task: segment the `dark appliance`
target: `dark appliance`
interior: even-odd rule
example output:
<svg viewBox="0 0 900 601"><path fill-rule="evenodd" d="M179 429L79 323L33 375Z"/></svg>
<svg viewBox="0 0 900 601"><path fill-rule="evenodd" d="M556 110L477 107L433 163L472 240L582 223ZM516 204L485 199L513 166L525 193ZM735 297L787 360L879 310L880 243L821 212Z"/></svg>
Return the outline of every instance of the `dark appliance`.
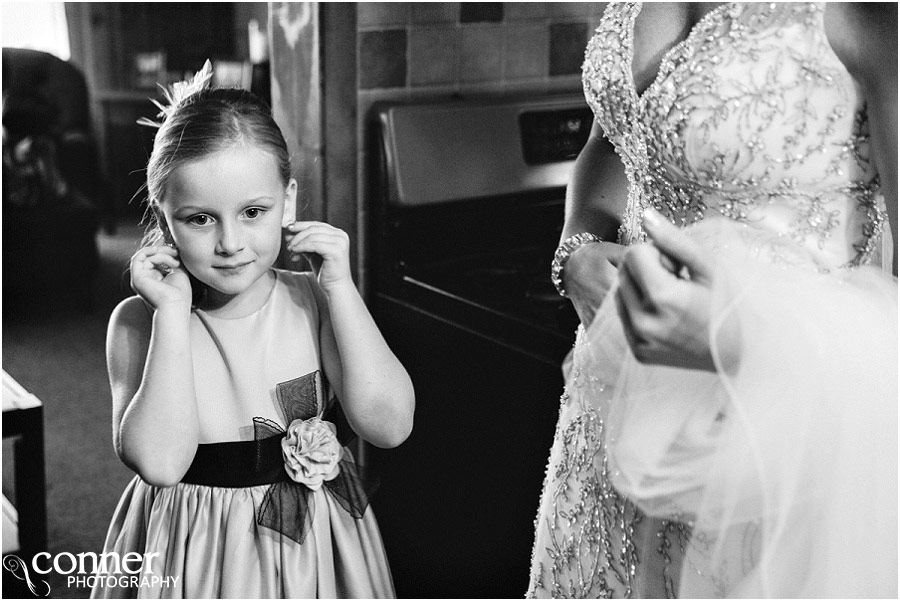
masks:
<svg viewBox="0 0 900 601"><path fill-rule="evenodd" d="M592 116L582 96L375 105L369 122L371 279L370 307L385 337L413 378L417 401L414 431L406 443L391 451L370 450L369 457L381 474L382 484L374 502L399 596L422 598L521 598L527 585L535 516L562 389L561 363L572 346L577 318L569 302L557 295L549 279L549 267L563 224L565 188L575 159L591 130Z"/></svg>

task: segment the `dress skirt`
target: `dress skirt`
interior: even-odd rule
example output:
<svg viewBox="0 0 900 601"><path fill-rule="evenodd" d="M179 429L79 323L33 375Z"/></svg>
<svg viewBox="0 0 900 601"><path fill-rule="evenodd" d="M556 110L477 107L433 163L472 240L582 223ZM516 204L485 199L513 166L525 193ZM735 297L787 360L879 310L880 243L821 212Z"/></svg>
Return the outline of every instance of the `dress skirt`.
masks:
<svg viewBox="0 0 900 601"><path fill-rule="evenodd" d="M325 488L309 493L310 530L302 544L257 523L256 514L270 485L229 488L182 483L169 487L151 486L136 476L124 492L111 523L104 548L104 553L117 552L121 558L130 551L146 555L137 579L128 574L117 574L118 582L101 578L93 589L92 598L391 598L395 593L383 545L373 512L369 507L361 519L356 519L340 506Z"/></svg>

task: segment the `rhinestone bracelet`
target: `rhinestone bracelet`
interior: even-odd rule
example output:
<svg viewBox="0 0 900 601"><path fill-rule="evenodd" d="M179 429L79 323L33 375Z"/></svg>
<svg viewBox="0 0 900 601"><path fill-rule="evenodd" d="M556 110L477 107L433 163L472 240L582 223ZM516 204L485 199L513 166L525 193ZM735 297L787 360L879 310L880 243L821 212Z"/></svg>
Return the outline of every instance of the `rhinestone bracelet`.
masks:
<svg viewBox="0 0 900 601"><path fill-rule="evenodd" d="M565 298L566 294L562 280L563 272L566 263L574 252L583 245L590 243L598 243L603 241L596 235L585 232L570 236L563 241L556 250L554 256L551 266L551 280L559 294Z"/></svg>

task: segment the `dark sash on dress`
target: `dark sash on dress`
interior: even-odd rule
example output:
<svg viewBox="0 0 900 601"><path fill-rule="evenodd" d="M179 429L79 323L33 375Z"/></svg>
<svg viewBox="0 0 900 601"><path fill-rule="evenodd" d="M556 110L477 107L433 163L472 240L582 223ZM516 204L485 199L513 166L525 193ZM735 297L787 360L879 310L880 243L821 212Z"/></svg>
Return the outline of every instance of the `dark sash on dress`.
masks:
<svg viewBox="0 0 900 601"><path fill-rule="evenodd" d="M256 440L200 444L190 467L182 479L182 483L217 487L236 488L270 485L257 511L257 524L275 530L299 543L303 542L309 529L308 497L310 490L306 485L293 481L285 469L282 444L285 432L279 424L265 418L253 418ZM378 486L378 479L355 462L341 459L339 476L323 483L323 487L341 507L356 519L362 518L371 498ZM288 424L298 419L305 420L319 415L318 391L328 387L320 373L316 371L291 381L279 384L276 388L276 395L282 407ZM355 437L338 403L334 402L322 418L335 424L339 443L345 448Z"/></svg>
<svg viewBox="0 0 900 601"><path fill-rule="evenodd" d="M290 479L284 468L281 443L282 436L274 436L261 440L200 444L190 467L182 479L183 483L230 488L249 487L269 484Z"/></svg>

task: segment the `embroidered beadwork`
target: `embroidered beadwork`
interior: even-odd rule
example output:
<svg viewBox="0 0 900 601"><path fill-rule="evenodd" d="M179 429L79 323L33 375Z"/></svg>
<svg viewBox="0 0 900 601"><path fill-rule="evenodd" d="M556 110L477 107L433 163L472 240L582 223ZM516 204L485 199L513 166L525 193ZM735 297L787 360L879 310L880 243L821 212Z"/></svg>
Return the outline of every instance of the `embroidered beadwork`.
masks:
<svg viewBox="0 0 900 601"><path fill-rule="evenodd" d="M674 224L687 225L706 217L711 209L731 219L773 229L784 226L792 240L827 253L849 267L868 263L878 244L884 219L875 171L868 159L869 138L864 106L853 81L832 50L824 33L822 3L728 3L709 12L683 41L666 53L655 80L639 97L632 77L633 30L641 3L611 3L587 49L583 75L585 94L599 121L625 164L630 190L619 238L623 244L644 240L639 216L650 205L665 213ZM795 216L787 223L768 224L766 207L774 206ZM848 223L847 214L859 210L866 216Z"/></svg>
<svg viewBox="0 0 900 601"><path fill-rule="evenodd" d="M640 559L636 541L638 529L656 529L655 536L661 546L657 551L660 562L665 562L656 591L674 593L679 563L672 561L671 550L675 548L682 553L689 536L689 527L684 523L649 519L612 487L609 476L604 422L595 401L605 391L598 379L580 368L581 356L574 358L571 380L562 394L553 448L546 468L543 495L534 524L536 535L532 556L531 581L526 597L579 598L597 597L604 598L637 596L636 577ZM584 330L579 327L576 354L588 352L583 340Z"/></svg>
<svg viewBox="0 0 900 601"><path fill-rule="evenodd" d="M618 241L628 245L645 239L640 217L652 205L681 227L715 215L748 225L744 232L754 252L787 266L806 259L806 253L818 253L816 269L864 265L877 253L885 219L876 170L869 160L869 135L865 107L856 85L832 50L824 33L824 3L727 3L713 9L691 30L687 38L667 52L651 85L639 95L633 77L634 26L642 4L612 2L586 48L582 79L585 96L597 119L624 164L629 190ZM674 597L686 545L703 547L703 534L692 538L689 518L660 521L645 516L612 488L609 479L603 411L589 401L599 396L602 383L578 369L583 330L579 329L571 378L560 400L560 413L535 525L536 532L528 597L604 597L641 595L639 580L653 579L657 593ZM655 546L646 542L655 535Z"/></svg>
<svg viewBox="0 0 900 601"><path fill-rule="evenodd" d="M604 426L597 410L584 400L590 396L585 392L597 383L588 374L576 370L571 384L562 393L553 451L545 472L544 493L534 525L537 533L532 558L531 584L526 596L532 598L539 596L574 598L632 596L637 557L633 538L635 525L640 522L641 517L635 508L617 493L610 484L604 444ZM539 555L548 559L547 563L538 559Z"/></svg>

